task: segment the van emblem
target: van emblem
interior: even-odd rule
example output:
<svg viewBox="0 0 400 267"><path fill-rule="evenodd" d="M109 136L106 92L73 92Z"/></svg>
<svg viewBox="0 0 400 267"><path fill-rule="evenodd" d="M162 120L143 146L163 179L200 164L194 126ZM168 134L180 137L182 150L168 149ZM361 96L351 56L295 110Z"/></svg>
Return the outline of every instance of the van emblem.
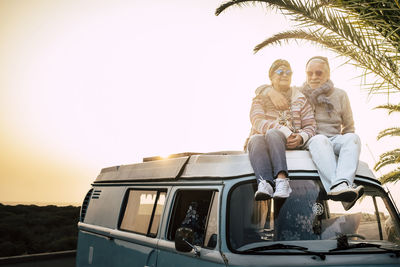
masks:
<svg viewBox="0 0 400 267"><path fill-rule="evenodd" d="M324 212L324 208L322 204L320 203L314 203L312 207L313 214L317 216L322 215Z"/></svg>

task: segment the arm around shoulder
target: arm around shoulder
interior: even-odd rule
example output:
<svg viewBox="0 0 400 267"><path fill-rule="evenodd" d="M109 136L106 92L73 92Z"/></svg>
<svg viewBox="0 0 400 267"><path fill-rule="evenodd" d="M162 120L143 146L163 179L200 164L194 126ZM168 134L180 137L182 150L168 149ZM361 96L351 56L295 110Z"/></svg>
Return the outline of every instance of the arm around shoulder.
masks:
<svg viewBox="0 0 400 267"><path fill-rule="evenodd" d="M312 137L316 134L316 121L314 115L314 111L311 105L308 100L304 97L305 101L303 106L301 110L302 129L299 132L299 133L303 139L303 144L304 144Z"/></svg>

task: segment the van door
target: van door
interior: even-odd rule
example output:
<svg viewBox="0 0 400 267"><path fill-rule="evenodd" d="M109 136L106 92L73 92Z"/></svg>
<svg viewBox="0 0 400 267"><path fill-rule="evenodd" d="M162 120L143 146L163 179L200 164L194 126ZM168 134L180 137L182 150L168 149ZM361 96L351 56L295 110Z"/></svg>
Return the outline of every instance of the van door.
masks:
<svg viewBox="0 0 400 267"><path fill-rule="evenodd" d="M79 231L76 264L77 267L102 266L112 266L111 262L114 254L114 243L111 231L117 227L121 206L126 188L125 186L108 186L96 184L88 193L82 206L81 217L78 226Z"/></svg>
<svg viewBox="0 0 400 267"><path fill-rule="evenodd" d="M155 266L157 257L157 236L161 218L163 211L167 192L166 189L157 189L135 188L128 189L124 203L118 228L118 230L110 231L114 240L114 246L112 258L110 266L136 266L140 267L149 266Z"/></svg>
<svg viewBox="0 0 400 267"><path fill-rule="evenodd" d="M169 206L172 207L165 229L166 237L159 241L158 248L157 267L184 266L225 266L224 262L219 251L219 219L218 221L220 195L221 187L209 188L211 187L202 187L197 186L196 188L175 188L173 201ZM193 230L193 244L199 252L198 254L193 250L189 252L180 252L175 249L175 237L176 231L181 227L185 227Z"/></svg>

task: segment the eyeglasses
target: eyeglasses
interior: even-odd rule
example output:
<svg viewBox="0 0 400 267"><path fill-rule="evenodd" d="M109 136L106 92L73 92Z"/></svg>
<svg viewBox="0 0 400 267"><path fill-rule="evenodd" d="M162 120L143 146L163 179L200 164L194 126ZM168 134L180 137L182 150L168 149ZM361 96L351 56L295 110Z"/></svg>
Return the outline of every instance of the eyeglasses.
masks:
<svg viewBox="0 0 400 267"><path fill-rule="evenodd" d="M315 75L319 77L322 76L323 72L323 71L318 70L314 72L310 71L308 71L306 72L308 76L312 77L315 72Z"/></svg>
<svg viewBox="0 0 400 267"><path fill-rule="evenodd" d="M274 72L280 76L284 75L285 73L288 77L289 76L293 73L292 72L291 70L287 70L285 71L280 69L278 70L277 70Z"/></svg>

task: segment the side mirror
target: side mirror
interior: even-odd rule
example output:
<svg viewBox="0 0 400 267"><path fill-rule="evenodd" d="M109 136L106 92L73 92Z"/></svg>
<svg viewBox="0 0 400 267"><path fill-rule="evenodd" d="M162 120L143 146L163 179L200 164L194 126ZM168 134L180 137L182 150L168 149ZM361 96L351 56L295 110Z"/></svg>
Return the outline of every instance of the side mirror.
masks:
<svg viewBox="0 0 400 267"><path fill-rule="evenodd" d="M178 228L175 235L175 247L177 251L185 252L189 252L192 250L194 246L192 245L193 243L194 238L193 235L193 230L189 228L185 227L180 227L182 228Z"/></svg>
<svg viewBox="0 0 400 267"><path fill-rule="evenodd" d="M217 234L212 234L210 237L210 238L207 244L207 248L215 248L217 244L217 236L218 238Z"/></svg>

